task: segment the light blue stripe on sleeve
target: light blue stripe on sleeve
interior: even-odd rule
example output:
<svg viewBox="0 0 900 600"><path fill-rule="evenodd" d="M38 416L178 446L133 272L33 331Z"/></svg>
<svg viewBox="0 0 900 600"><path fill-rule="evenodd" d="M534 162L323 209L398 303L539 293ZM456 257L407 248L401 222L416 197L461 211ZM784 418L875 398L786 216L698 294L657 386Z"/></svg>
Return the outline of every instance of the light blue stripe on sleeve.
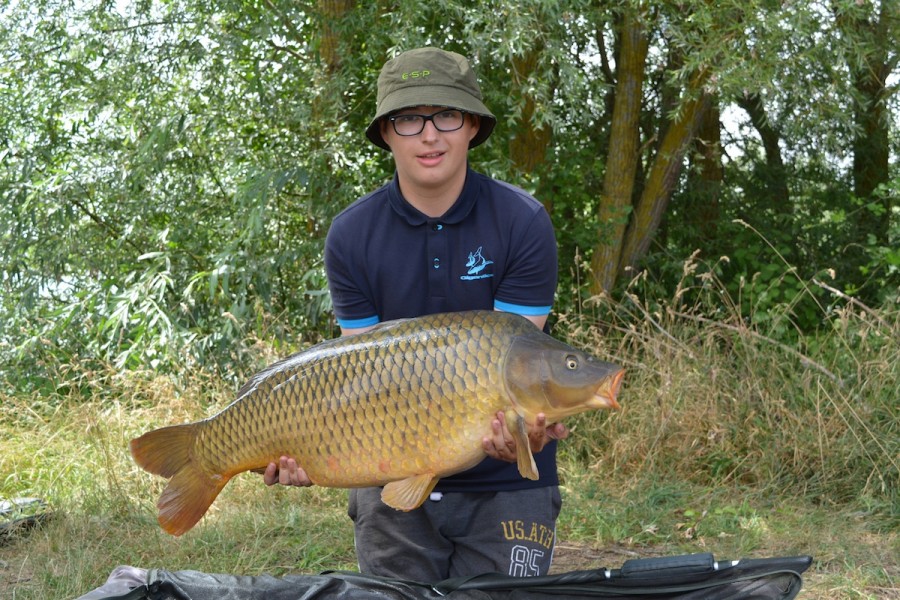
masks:
<svg viewBox="0 0 900 600"><path fill-rule="evenodd" d="M541 316L549 314L552 307L550 306L529 306L517 305L495 300L494 303L494 308L501 311L515 313L524 316Z"/></svg>
<svg viewBox="0 0 900 600"><path fill-rule="evenodd" d="M379 317L375 315L370 317L359 319L337 319L339 326L344 329L353 329L373 326L379 323Z"/></svg>

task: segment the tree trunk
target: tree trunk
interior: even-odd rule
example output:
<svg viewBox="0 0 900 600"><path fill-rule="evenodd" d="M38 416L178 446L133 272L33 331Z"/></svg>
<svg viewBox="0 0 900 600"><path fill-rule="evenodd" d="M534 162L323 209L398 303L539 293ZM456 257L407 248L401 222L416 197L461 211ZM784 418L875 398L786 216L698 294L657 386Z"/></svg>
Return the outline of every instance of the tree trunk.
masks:
<svg viewBox="0 0 900 600"><path fill-rule="evenodd" d="M633 216L628 225L623 246L618 265L618 276L624 275L628 269L634 268L647 253L654 235L658 227L677 183L687 149L696 129L699 120L708 107L711 98L702 90L706 75L702 74L696 77L690 88L697 96L683 104L677 121L670 123L649 171L646 184L635 207Z"/></svg>
<svg viewBox="0 0 900 600"><path fill-rule="evenodd" d="M546 153L552 138L551 128L544 126L538 127L535 123L535 116L537 109L537 103L533 94L528 93L526 83L529 76L534 70L543 51L542 45L535 45L523 56L515 56L512 61L512 75L515 89L523 91L522 97L523 107L521 113L516 122L513 136L509 142L510 158L515 169L527 180L531 180L538 169L546 161ZM552 213L553 208L551 198L538 194L548 211Z"/></svg>
<svg viewBox="0 0 900 600"><path fill-rule="evenodd" d="M321 40L319 52L328 74L332 75L339 70L343 61L340 50L340 28L335 29L334 25L339 22L353 9L355 4L354 0L318 0L318 8L323 20L321 35Z"/></svg>
<svg viewBox="0 0 900 600"><path fill-rule="evenodd" d="M321 92L312 101L310 111L311 128L315 131L315 139L322 142L337 125L338 116L342 113L341 107L343 90L340 84L340 74L345 54L351 51L349 40L353 34L341 23L355 7L355 0L317 0L317 10L321 25L318 35L319 57L322 67L318 70L315 85Z"/></svg>
<svg viewBox="0 0 900 600"><path fill-rule="evenodd" d="M717 98L702 117L693 144L694 167L688 186L690 192L687 196L687 204L684 211L685 223L693 234L697 236L704 252L709 252L716 241L719 216L719 200L724 178L724 168L722 164L720 112Z"/></svg>
<svg viewBox="0 0 900 600"><path fill-rule="evenodd" d="M746 111L763 144L766 160L767 169L764 183L765 188L773 202L773 206L782 213L790 213L790 195L787 183L787 175L780 146L781 133L772 124L768 118L762 99L758 92L748 93L737 99L737 103Z"/></svg>
<svg viewBox="0 0 900 600"><path fill-rule="evenodd" d="M312 99L310 107L309 138L314 151L321 161L323 178L312 179L309 184L315 195L326 198L339 196L340 180L329 176L332 171L332 152L326 150L328 146L335 143L333 132L339 128L339 115L343 114L342 86L340 77L345 55L351 51L350 40L354 37L343 22L355 7L355 0L318 0L317 9L321 24L319 32L319 57L322 67L317 73L316 87L322 92ZM307 220L307 232L311 237L325 230L315 218L309 216Z"/></svg>
<svg viewBox="0 0 900 600"><path fill-rule="evenodd" d="M640 15L626 9L619 28L620 52L616 63L617 79L609 146L610 150L607 158L603 194L600 200L598 241L593 253L591 264L592 270L591 292L597 294L610 291L616 282L623 240L632 204L632 196L639 159L639 126L642 103L642 88L645 64L648 50L648 41Z"/></svg>
<svg viewBox="0 0 900 600"><path fill-rule="evenodd" d="M854 193L856 197L870 203L883 204L883 210L864 209L857 211L860 234L872 234L880 245L887 245L891 209L888 197L878 198L874 196L876 189L889 181L889 116L886 105L888 97L886 82L891 70L887 57L889 41L884 36L886 1L882 3L882 12L879 21L873 23L862 19L853 22L863 40L869 42L870 48L865 54L865 64L851 66L854 87L857 93L854 104L854 117L858 133L854 141L853 173Z"/></svg>
<svg viewBox="0 0 900 600"><path fill-rule="evenodd" d="M868 12L869 5L857 5L838 12L837 17L838 26L847 39L852 40L856 54L849 57L848 65L854 92L852 102L856 136L853 141L853 165L852 170L854 195L862 204L849 214L861 243L848 245L844 250L845 271L840 274L853 287L862 288L866 286L867 268L873 260L867 249L874 246L889 247L893 197L889 194L877 194L878 187L889 182L890 137L889 133L890 115L887 108L888 97L887 80L898 60L895 48L896 41L891 34L891 22L900 18L900 9L895 1L882 0L879 8Z"/></svg>

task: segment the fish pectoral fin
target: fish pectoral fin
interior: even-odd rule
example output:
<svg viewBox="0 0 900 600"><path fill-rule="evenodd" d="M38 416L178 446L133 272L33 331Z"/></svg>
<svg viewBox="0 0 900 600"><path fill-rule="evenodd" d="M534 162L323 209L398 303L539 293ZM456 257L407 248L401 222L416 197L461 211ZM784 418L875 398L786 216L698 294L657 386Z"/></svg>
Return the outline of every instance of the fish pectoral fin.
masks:
<svg viewBox="0 0 900 600"><path fill-rule="evenodd" d="M390 482L384 486L381 496L383 502L392 508L403 511L410 511L420 506L428 497L440 478L430 473L424 473L401 480Z"/></svg>
<svg viewBox="0 0 900 600"><path fill-rule="evenodd" d="M508 411L506 415L507 424L516 424L509 430L516 443L517 465L520 473L525 479L535 480L539 479L539 474L530 446L525 419L513 411Z"/></svg>

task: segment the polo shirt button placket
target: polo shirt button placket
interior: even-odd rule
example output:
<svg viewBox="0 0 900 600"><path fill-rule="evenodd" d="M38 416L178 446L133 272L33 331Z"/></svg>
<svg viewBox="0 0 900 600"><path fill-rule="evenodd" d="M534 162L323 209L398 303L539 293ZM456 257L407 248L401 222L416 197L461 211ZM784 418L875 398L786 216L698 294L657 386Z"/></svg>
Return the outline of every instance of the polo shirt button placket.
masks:
<svg viewBox="0 0 900 600"><path fill-rule="evenodd" d="M441 232L443 229L443 225L440 223L432 223L432 230L435 232ZM440 269L440 257L434 257L433 261L433 265L434 269Z"/></svg>
<svg viewBox="0 0 900 600"><path fill-rule="evenodd" d="M428 247L431 263L429 282L429 290L431 310L444 310L447 293L447 264L442 264L447 257L447 242L443 224L439 222L431 222L428 237Z"/></svg>

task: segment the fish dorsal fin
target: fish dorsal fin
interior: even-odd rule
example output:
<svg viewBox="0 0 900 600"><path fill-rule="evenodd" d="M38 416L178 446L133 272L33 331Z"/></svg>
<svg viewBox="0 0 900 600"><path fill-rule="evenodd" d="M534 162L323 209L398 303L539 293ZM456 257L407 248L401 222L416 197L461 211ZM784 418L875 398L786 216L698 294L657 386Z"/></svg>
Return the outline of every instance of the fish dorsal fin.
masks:
<svg viewBox="0 0 900 600"><path fill-rule="evenodd" d="M439 478L430 473L424 473L401 480L391 482L385 485L381 495L382 501L393 508L403 511L410 511L420 506L427 498L438 482Z"/></svg>
<svg viewBox="0 0 900 600"><path fill-rule="evenodd" d="M507 426L516 443L517 463L518 469L520 473L524 478L532 480L538 480L539 474L531 449L524 417L512 410L506 412L506 418Z"/></svg>

